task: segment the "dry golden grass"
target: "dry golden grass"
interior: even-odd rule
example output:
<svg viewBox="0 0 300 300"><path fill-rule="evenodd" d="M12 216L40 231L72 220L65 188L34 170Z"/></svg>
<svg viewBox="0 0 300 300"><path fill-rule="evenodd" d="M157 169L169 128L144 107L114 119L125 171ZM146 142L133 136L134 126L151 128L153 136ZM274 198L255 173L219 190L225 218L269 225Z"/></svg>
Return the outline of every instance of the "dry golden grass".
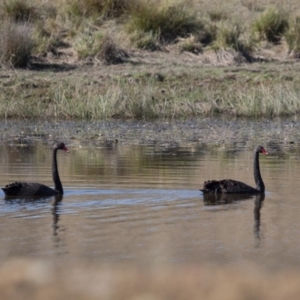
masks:
<svg viewBox="0 0 300 300"><path fill-rule="evenodd" d="M55 54L51 58L62 58L61 54L66 47L72 49L76 59L84 59L88 56L98 59L97 55L101 49L100 37L108 36L117 48L125 49L138 47L143 49L160 50L167 44L176 44L179 38L188 38L192 34L195 38L195 46L199 50L199 42L203 44L203 51L213 43L217 36L219 40L223 40L222 48L232 48L240 50L237 44L249 45L253 43L251 35L253 24L263 14L272 7L285 14L291 22L299 13L300 9L296 0L285 1L275 0L266 0L262 1L252 0L232 0L226 1L216 0L208 1L192 0L188 1L178 0L152 0L149 6L145 0L133 0L129 1L119 0L94 1L90 0L62 1L64 0L48 1L29 0L23 1L16 0L12 1L4 1L0 8L0 16L4 19L16 22L29 21L35 29L35 41L36 47L32 53L40 57L44 57L48 54ZM232 38L228 38L228 30L222 33L222 28L230 28L233 33L237 23L239 24L238 33L235 37L236 41L232 42ZM187 49L196 49L190 43ZM278 36L278 41L281 41L282 31ZM268 27L263 31L268 33ZM92 48L90 52L87 48Z"/></svg>
<svg viewBox="0 0 300 300"><path fill-rule="evenodd" d="M65 299L84 300L99 299L138 299L142 300L163 299L169 299L176 300L180 299L233 300L249 299L262 300L294 300L299 299L300 287L299 283L300 277L300 271L286 270L271 272L252 265L228 266L220 267L208 265L204 266L188 266L144 268L138 268L126 265L117 266L99 265L87 266L83 264L70 265L60 263L60 266L35 260L14 259L2 264L0 268L0 296L1 300L16 299L29 300L42 299L46 300Z"/></svg>

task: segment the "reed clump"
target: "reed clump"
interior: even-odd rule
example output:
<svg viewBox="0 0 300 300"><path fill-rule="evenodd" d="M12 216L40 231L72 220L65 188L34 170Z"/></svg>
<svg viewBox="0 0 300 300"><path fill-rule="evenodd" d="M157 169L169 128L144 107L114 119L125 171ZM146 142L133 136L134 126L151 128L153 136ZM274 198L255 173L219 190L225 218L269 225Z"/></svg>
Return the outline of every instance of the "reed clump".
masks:
<svg viewBox="0 0 300 300"><path fill-rule="evenodd" d="M36 9L32 1L28 0L4 0L1 5L1 8L2 16L16 22L27 22L35 20L38 17Z"/></svg>
<svg viewBox="0 0 300 300"><path fill-rule="evenodd" d="M81 18L84 17L91 17L112 18L119 17L127 11L132 0L67 0L66 4L68 13L71 15L76 16Z"/></svg>
<svg viewBox="0 0 300 300"><path fill-rule="evenodd" d="M32 34L32 28L29 23L16 23L7 21L0 25L0 65L7 67L22 67L26 66L30 59L30 56L34 47L34 40L31 38Z"/></svg>
<svg viewBox="0 0 300 300"><path fill-rule="evenodd" d="M190 5L183 2L177 3L175 2L170 4L166 1L161 4L160 2L139 0L131 6L129 19L126 26L129 33L137 32L138 33L153 34L161 43L172 42L179 37L185 37L203 29L203 24L197 17L196 13L192 11Z"/></svg>
<svg viewBox="0 0 300 300"><path fill-rule="evenodd" d="M290 57L291 56L295 58L299 58L300 56L300 17L296 17L293 21L292 19L289 26L289 30L286 32L285 37L286 41L288 45Z"/></svg>
<svg viewBox="0 0 300 300"><path fill-rule="evenodd" d="M286 13L274 7L271 7L264 12L255 20L253 24L253 28L254 32L258 34L259 38L274 43L279 43L282 37L288 28L288 17Z"/></svg>

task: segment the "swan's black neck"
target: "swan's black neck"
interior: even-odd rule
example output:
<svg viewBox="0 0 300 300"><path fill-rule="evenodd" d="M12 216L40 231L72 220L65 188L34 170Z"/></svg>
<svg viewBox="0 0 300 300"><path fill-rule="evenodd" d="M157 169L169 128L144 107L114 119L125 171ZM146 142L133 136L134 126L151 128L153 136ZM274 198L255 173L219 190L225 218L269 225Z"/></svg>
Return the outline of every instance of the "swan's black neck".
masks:
<svg viewBox="0 0 300 300"><path fill-rule="evenodd" d="M57 148L54 148L53 150L52 167L52 174L55 187L54 189L60 194L63 194L63 190L62 183L61 183L58 171L57 162Z"/></svg>
<svg viewBox="0 0 300 300"><path fill-rule="evenodd" d="M265 189L265 186L261 176L259 162L259 153L255 152L254 155L254 177L256 185L257 190L262 193L264 193Z"/></svg>

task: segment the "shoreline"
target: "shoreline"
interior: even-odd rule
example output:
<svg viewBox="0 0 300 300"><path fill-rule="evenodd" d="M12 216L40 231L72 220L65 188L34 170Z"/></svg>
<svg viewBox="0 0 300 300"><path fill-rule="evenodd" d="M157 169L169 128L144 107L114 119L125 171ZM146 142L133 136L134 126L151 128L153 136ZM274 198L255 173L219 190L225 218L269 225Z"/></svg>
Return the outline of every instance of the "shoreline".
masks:
<svg viewBox="0 0 300 300"><path fill-rule="evenodd" d="M0 118L18 118L23 120L39 118L67 120L86 120L90 121L115 119L132 120L157 120L172 119L176 120L192 118L219 117L235 118L239 117L266 118L297 116L300 110L299 93L299 79L300 63L296 60L279 60L250 63L222 65L206 64L202 62L199 56L190 54L149 53L140 51L130 62L117 65L70 65L62 63L49 63L39 70L23 69L10 70L0 69Z"/></svg>
<svg viewBox="0 0 300 300"><path fill-rule="evenodd" d="M259 120L241 119L231 120L227 118L207 118L199 119L195 118L187 120L167 120L147 121L125 120L83 121L47 121L37 120L33 121L13 120L0 120L0 140L4 143L31 145L37 142L51 143L56 140L62 140L66 143L78 147L102 147L118 145L137 145L158 147L158 150L178 149L182 147L190 147L191 152L203 147L209 147L224 151L247 149L251 150L258 144L263 144L270 150L285 152L297 152L300 144L300 120L293 118L279 118L271 120Z"/></svg>

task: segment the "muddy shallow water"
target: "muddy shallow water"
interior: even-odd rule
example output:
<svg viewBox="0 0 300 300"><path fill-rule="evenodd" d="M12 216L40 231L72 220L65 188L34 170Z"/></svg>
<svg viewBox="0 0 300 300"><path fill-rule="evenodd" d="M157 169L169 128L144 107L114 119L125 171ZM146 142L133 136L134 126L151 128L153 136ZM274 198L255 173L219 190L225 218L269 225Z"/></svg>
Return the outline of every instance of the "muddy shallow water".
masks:
<svg viewBox="0 0 300 300"><path fill-rule="evenodd" d="M217 264L235 264L242 261L247 261L271 268L300 267L300 221L298 217L300 213L299 199L300 155L298 151L297 121L261 122L242 121L238 122L220 120L213 122L195 121L193 126L188 122L175 125L178 131L170 130L174 123L166 123L164 132L157 135L155 142L143 144L142 140L125 138L116 128L121 128L128 137L129 122L110 123L108 129L103 124L67 123L66 131L58 131L66 124L26 123L16 139L9 130L0 147L0 186L15 180L36 181L51 185L51 153L49 145L53 139L65 139L70 153L58 152L60 174L65 190L63 200L56 204L52 198L32 202L21 199L6 201L2 192L0 207L0 260L15 256L41 258L46 260L81 261L107 263L132 263L139 266L168 265L209 262ZM261 157L261 168L266 187L265 200L254 197L243 199L219 199L219 203L207 201L199 190L205 179L234 178L253 185L252 163L253 159L253 145L258 144L257 137L271 154ZM149 136L159 124L138 122L134 126L137 135ZM89 140L78 128L91 128L104 126L108 131ZM199 142L200 133L206 131L215 132L219 139L210 144ZM192 136L198 132L197 142L182 138ZM230 134L241 137L236 141Z"/></svg>
<svg viewBox="0 0 300 300"><path fill-rule="evenodd" d="M41 142L52 144L54 140L62 140L77 147L112 147L117 142L122 144L135 145L146 145L157 146L159 151L167 151L181 147L191 146L195 147L200 146L214 146L233 149L246 148L250 150L256 145L262 143L268 143L268 146L274 146L275 150L295 150L300 144L300 122L297 118L266 120L260 120L225 118L197 118L185 120L162 120L152 121L117 120L95 121L46 121L38 120L34 121L14 120L0 121L0 141L3 143L18 143L22 145L34 144L36 142Z"/></svg>

